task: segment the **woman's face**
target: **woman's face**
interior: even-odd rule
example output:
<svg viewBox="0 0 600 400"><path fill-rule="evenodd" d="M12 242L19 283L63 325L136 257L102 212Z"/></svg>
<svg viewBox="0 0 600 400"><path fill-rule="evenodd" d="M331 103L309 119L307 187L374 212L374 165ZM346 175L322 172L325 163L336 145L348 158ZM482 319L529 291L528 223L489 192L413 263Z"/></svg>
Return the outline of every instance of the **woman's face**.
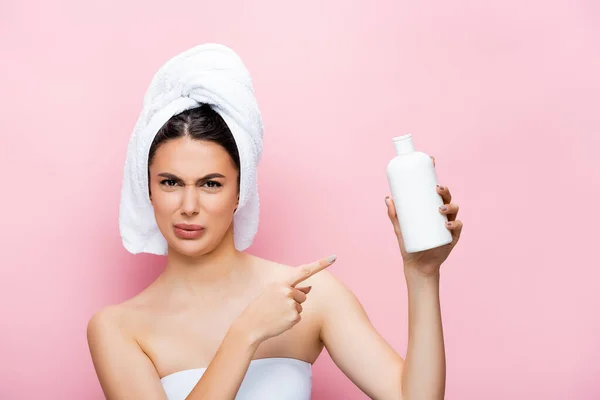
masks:
<svg viewBox="0 0 600 400"><path fill-rule="evenodd" d="M150 170L151 201L158 227L171 248L183 254L191 256L204 254L216 248L222 241L232 224L234 212L238 202L238 186L237 182L238 170L226 150L216 143L197 140L186 136L162 143L156 151ZM178 230L177 224L198 225L201 229L189 232L189 226Z"/></svg>

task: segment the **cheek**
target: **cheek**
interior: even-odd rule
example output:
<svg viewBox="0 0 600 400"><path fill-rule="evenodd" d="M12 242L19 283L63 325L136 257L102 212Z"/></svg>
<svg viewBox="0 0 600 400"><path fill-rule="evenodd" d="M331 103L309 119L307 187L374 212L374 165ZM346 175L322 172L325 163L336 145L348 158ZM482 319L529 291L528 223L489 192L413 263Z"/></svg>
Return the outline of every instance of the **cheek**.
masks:
<svg viewBox="0 0 600 400"><path fill-rule="evenodd" d="M160 192L153 195L152 199L152 203L156 216L167 216L171 215L180 207L181 201L180 196L175 192Z"/></svg>
<svg viewBox="0 0 600 400"><path fill-rule="evenodd" d="M206 195L200 198L201 210L210 215L224 215L231 214L236 202L237 198L232 198L229 194L225 193L221 193L216 195Z"/></svg>
<svg viewBox="0 0 600 400"><path fill-rule="evenodd" d="M154 203L158 206L162 208L168 208L176 205L181 202L179 200L180 196L175 192L163 192L155 197Z"/></svg>

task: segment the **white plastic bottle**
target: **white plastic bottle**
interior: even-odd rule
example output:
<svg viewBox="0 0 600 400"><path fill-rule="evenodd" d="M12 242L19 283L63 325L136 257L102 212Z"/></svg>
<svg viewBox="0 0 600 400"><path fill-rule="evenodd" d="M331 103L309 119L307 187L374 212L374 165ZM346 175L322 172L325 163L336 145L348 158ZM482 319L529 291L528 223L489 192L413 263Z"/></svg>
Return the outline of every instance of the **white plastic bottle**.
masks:
<svg viewBox="0 0 600 400"><path fill-rule="evenodd" d="M436 190L436 186L438 182L432 159L426 153L415 151L411 133L393 139L396 148L397 156L390 161L387 167L387 177L397 214L405 248L408 253L418 252L451 243L453 237L445 224L448 218L438 210L443 204L443 200Z"/></svg>

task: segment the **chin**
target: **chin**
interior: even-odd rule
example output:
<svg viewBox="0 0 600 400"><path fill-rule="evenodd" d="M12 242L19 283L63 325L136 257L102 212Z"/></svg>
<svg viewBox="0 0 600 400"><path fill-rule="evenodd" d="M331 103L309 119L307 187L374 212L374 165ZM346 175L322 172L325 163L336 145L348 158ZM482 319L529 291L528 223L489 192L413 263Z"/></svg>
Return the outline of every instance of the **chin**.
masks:
<svg viewBox="0 0 600 400"><path fill-rule="evenodd" d="M189 239L182 239L178 237L173 237L171 247L178 252L183 255L192 257L196 256L200 256L209 253L214 250L214 245L205 237L198 239L191 240Z"/></svg>

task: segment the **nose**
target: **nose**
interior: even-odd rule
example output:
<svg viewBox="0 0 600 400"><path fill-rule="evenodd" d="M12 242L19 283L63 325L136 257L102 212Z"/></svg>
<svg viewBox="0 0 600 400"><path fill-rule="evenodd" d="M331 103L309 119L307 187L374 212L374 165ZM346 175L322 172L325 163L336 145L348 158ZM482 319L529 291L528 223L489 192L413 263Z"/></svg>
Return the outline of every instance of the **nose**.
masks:
<svg viewBox="0 0 600 400"><path fill-rule="evenodd" d="M193 216L197 215L199 212L199 197L195 185L190 185L192 186L185 187L182 201L181 210L182 215Z"/></svg>

